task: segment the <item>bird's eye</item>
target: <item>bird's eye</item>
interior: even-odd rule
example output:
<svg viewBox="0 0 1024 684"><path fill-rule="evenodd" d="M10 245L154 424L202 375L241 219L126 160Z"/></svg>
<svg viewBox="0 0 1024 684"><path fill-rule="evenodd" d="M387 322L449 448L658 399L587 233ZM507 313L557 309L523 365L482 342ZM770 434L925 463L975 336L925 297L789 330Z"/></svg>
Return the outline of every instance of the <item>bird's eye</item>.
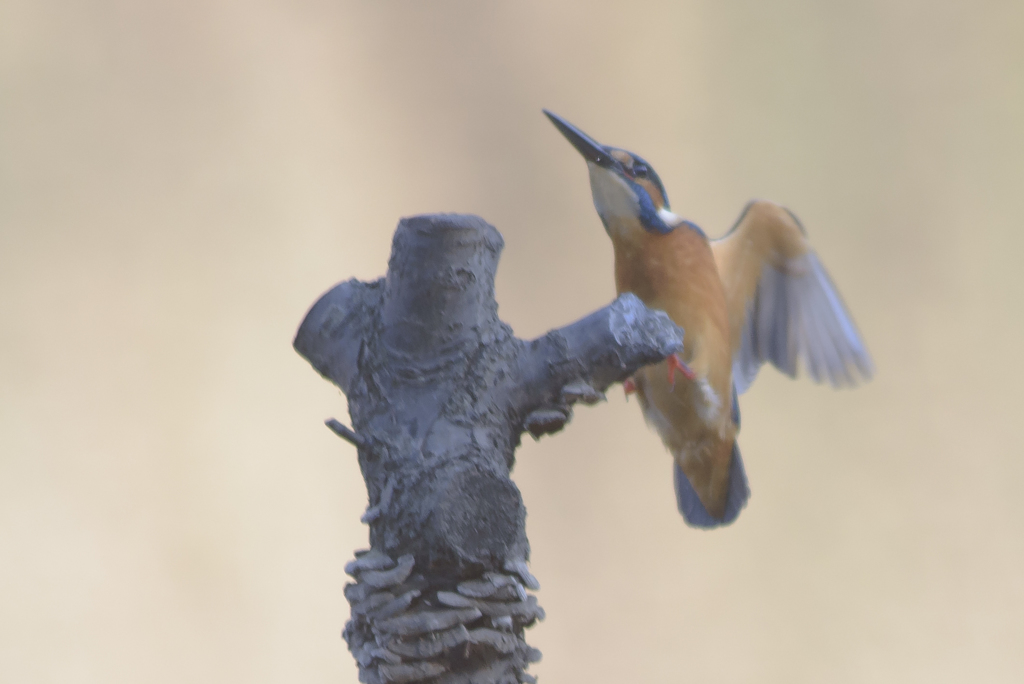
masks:
<svg viewBox="0 0 1024 684"><path fill-rule="evenodd" d="M647 176L648 170L646 166L642 164L638 163L634 163L632 170L632 175L638 178L642 178Z"/></svg>

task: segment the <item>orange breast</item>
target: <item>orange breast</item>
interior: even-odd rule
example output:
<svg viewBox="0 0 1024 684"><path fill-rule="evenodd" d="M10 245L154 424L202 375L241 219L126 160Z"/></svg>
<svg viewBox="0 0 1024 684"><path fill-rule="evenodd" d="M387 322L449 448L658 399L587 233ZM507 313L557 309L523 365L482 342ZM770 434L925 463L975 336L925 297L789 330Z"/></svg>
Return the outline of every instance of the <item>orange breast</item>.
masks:
<svg viewBox="0 0 1024 684"><path fill-rule="evenodd" d="M665 235L635 229L609 231L614 244L616 285L619 292L633 292L651 308L663 310L684 330L684 359L698 377L693 381L677 378L674 384L669 382L666 362L642 368L635 376L639 400L646 419L657 431L690 482L705 508L714 516L723 516L727 502L732 449L737 430L731 418L731 353L725 294L709 244L702 234L684 225Z"/></svg>
<svg viewBox="0 0 1024 684"><path fill-rule="evenodd" d="M663 310L684 330L684 358L699 375L707 377L717 391L731 391L731 351L729 347L729 327L725 296L712 252L706 238L695 230L684 225L664 235L641 230L624 232L612 236L615 253L615 271L617 292L632 292L652 308Z"/></svg>

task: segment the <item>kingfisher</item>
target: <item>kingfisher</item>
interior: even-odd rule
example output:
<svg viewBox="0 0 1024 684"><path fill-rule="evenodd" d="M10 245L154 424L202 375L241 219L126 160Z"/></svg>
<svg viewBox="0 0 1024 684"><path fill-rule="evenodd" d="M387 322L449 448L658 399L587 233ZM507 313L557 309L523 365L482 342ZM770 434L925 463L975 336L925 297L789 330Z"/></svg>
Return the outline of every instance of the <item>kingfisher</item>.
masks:
<svg viewBox="0 0 1024 684"><path fill-rule="evenodd" d="M799 362L815 382L826 380L835 387L851 386L872 376L872 361L852 318L793 212L764 199L749 202L731 229L720 239L710 240L698 226L672 212L662 181L648 162L630 151L600 144L559 115L542 110L587 162L594 205L614 248L616 291L635 293L648 307L664 311L684 332L684 350L660 363L642 368L624 383L627 394L636 391L646 422L656 430L672 456L677 507L689 526L711 528L733 522L749 497L749 487L737 443L740 421L738 395L747 390L766 361L790 377L796 377Z"/></svg>

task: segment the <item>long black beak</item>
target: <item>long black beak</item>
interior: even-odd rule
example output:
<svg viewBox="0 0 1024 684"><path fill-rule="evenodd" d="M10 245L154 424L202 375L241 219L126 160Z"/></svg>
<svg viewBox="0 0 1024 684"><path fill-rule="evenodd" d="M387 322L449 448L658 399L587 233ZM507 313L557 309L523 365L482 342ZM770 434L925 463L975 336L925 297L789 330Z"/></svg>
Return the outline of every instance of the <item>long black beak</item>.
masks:
<svg viewBox="0 0 1024 684"><path fill-rule="evenodd" d="M556 127L587 160L605 168L617 166L618 162L598 143L582 131L564 119L548 110L544 109L543 111Z"/></svg>

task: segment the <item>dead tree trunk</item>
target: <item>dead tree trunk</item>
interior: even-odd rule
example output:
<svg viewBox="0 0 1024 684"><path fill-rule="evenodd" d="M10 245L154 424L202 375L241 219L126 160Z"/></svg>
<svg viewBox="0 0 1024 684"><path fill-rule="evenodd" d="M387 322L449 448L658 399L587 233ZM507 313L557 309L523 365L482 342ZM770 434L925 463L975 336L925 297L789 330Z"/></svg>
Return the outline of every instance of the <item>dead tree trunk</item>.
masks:
<svg viewBox="0 0 1024 684"><path fill-rule="evenodd" d="M596 403L608 386L682 348L682 333L664 313L650 311L635 297L627 294L595 313L533 341L520 341L498 317L493 282L503 240L496 230L477 216L426 215L401 220L396 232L386 278L368 284L351 279L332 288L315 303L301 325L293 346L315 369L346 392L354 432L332 419L327 425L356 446L370 504L362 520L370 525L371 550L359 552L345 570L357 580L345 589L353 613L343 633L367 684L410 682L497 684L535 681L524 670L541 655L524 641L523 630L545 615L528 589L540 588L525 564L529 556L523 500L509 475L524 430L536 436L559 431L570 418L574 402Z"/></svg>

